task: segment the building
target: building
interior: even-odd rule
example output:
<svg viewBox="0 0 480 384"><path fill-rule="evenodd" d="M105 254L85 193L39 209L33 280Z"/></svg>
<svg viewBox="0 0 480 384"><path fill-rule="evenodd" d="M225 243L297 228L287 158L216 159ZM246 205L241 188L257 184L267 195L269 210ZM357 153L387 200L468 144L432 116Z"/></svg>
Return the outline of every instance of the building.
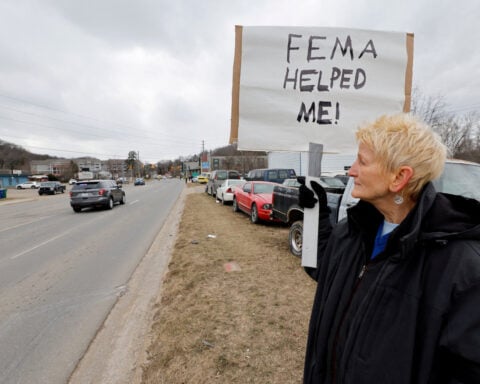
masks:
<svg viewBox="0 0 480 384"><path fill-rule="evenodd" d="M71 160L67 159L58 159L54 159L40 160L34 160L30 161L30 170L32 174L51 174L59 178L62 178L64 174L71 170Z"/></svg>

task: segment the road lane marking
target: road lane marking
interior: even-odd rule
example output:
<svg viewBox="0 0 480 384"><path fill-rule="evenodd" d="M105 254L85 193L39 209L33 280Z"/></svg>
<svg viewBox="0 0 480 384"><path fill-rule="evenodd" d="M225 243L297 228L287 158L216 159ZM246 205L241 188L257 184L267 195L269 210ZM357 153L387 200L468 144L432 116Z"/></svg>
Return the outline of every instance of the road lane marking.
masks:
<svg viewBox="0 0 480 384"><path fill-rule="evenodd" d="M70 230L67 231L59 235L45 241L31 248L21 252L16 255L10 257L12 260L17 258L38 248L49 243L62 237L66 235L72 231Z"/></svg>
<svg viewBox="0 0 480 384"><path fill-rule="evenodd" d="M15 229L22 226L32 224L36 222L41 221L54 216L52 215L48 215L50 216L46 216L39 218L38 219L23 223L21 223L17 225L5 228L0 230L0 233L3 232L10 230Z"/></svg>
<svg viewBox="0 0 480 384"><path fill-rule="evenodd" d="M130 201L129 205L132 205L139 202L139 200L135 200L131 202Z"/></svg>

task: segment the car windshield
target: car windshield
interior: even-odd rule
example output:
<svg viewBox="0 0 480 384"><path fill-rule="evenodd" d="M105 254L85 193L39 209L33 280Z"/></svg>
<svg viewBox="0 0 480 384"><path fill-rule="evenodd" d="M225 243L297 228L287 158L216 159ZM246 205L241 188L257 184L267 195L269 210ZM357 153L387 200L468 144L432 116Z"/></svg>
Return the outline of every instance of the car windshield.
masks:
<svg viewBox="0 0 480 384"><path fill-rule="evenodd" d="M255 194L268 193L273 193L274 185L275 184L254 184L253 186L253 190Z"/></svg>
<svg viewBox="0 0 480 384"><path fill-rule="evenodd" d="M345 187L345 185L340 179L333 177L320 177L320 179L324 182L330 187L340 188Z"/></svg>
<svg viewBox="0 0 480 384"><path fill-rule="evenodd" d="M446 162L444 171L440 177L432 182L437 190L438 191L473 198L480 200L480 166L478 165L461 163L450 163Z"/></svg>
<svg viewBox="0 0 480 384"><path fill-rule="evenodd" d="M301 184L295 179L287 179L283 181L283 185L293 187L300 187Z"/></svg>
<svg viewBox="0 0 480 384"><path fill-rule="evenodd" d="M79 182L73 186L73 190L93 189L100 188L100 183L96 182L87 182L89 183L83 182Z"/></svg>

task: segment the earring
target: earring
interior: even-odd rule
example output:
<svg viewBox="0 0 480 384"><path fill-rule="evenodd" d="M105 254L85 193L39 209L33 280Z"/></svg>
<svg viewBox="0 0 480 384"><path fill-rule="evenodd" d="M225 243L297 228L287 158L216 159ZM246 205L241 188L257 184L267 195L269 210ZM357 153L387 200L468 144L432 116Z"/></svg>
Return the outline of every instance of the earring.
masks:
<svg viewBox="0 0 480 384"><path fill-rule="evenodd" d="M397 193L394 197L394 203L398 205L401 205L404 201L404 199L402 195L398 194Z"/></svg>

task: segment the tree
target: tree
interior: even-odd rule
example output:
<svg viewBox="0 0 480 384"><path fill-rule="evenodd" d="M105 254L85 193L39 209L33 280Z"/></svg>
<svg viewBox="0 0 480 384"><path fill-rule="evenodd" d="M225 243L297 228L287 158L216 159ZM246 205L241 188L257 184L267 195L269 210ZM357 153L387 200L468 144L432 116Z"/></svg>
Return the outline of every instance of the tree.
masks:
<svg viewBox="0 0 480 384"><path fill-rule="evenodd" d="M125 161L127 165L127 168L130 169L131 175L132 177L133 172L137 159L137 152L135 151L129 151L128 156L128 157Z"/></svg>
<svg viewBox="0 0 480 384"><path fill-rule="evenodd" d="M479 123L478 114L474 112L466 115L460 115L449 111L448 106L441 95L431 96L426 96L416 87L413 92L412 103L412 114L416 115L435 130L440 136L447 147L451 157L465 159L466 153L470 157L480 150L478 137Z"/></svg>

